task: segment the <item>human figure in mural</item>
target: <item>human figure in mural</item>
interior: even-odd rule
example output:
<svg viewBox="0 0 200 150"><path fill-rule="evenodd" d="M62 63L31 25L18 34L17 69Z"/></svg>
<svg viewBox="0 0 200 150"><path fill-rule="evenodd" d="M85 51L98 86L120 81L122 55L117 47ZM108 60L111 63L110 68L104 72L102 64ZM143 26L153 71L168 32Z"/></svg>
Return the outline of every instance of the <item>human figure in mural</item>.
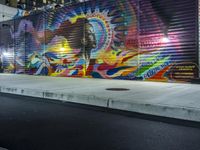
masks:
<svg viewBox="0 0 200 150"><path fill-rule="evenodd" d="M75 23L71 23L69 20L65 21L61 24L59 28L52 32L53 31L47 30L45 31L47 39L45 41L47 45L50 41L51 41L53 37L58 36L64 36L67 40L68 41L71 48L74 49L81 49L81 51L78 55L78 57L80 57L84 59L86 63L86 69L89 65L91 53L91 50L96 47L96 40L92 25L89 22L86 18L79 18Z"/></svg>
<svg viewBox="0 0 200 150"><path fill-rule="evenodd" d="M38 68L39 68L35 74L36 75L48 75L49 72L51 72L51 66L47 57L46 54L43 54L41 59L40 64Z"/></svg>
<svg viewBox="0 0 200 150"><path fill-rule="evenodd" d="M31 57L35 59L30 59L32 60L28 63L27 68L38 68L34 74L35 75L48 75L51 71L51 66L49 62L48 58L45 53L40 57L38 53L36 52L35 51Z"/></svg>
<svg viewBox="0 0 200 150"><path fill-rule="evenodd" d="M40 36L36 30L35 29L31 21L27 20L23 20L19 23L17 32L13 32L13 28L11 31L11 34L13 38L17 36L17 37L21 35L22 33L27 32L31 33L33 37L38 43L48 45L52 40L55 36L62 36L66 38L68 42L71 49L80 49L80 53L76 56L85 60L86 69L88 67L90 62L91 50L96 47L96 40L92 25L89 22L86 18L79 18L74 22L67 20L63 22L62 22L58 29L53 30L53 31L49 29L45 29L44 33L45 37L44 36ZM37 70L36 74L39 74L39 70L40 72L45 65L49 70L50 66L50 63L43 63L43 65L39 67L38 72ZM24 29L24 23L26 27L25 31L21 29ZM45 59L48 57L44 54L45 55L41 57L47 57L43 59ZM39 58L39 55L32 54L34 55L32 56L38 56ZM37 57L36 60L38 59Z"/></svg>

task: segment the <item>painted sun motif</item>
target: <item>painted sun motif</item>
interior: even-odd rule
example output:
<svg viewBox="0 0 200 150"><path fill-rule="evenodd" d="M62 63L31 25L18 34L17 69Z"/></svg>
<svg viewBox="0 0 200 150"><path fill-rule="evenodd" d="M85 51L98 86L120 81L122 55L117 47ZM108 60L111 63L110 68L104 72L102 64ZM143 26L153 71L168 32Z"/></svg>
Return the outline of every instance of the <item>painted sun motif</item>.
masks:
<svg viewBox="0 0 200 150"><path fill-rule="evenodd" d="M116 10L120 10L121 12L124 11L119 9L125 9L121 7L116 5L112 6L117 8L112 10L107 4L106 6L108 7L102 8L104 6L93 6L93 4L88 3L88 5L86 8L83 6L78 7L74 9L73 9L66 7L62 9L57 12L55 11L54 13L50 12L47 18L47 23L46 27L51 30L55 30L55 29L60 27L60 26L64 21L69 20L72 24L76 22L78 19L82 18L86 18L92 26L93 28L94 29L90 29L94 32L96 38L97 46L91 51L95 52L99 50L111 49L110 48L110 47L121 46L119 45L123 42L123 38L126 33L127 32L126 27L129 23L128 24L123 22L128 18L124 18L124 16L125 15L116 13Z"/></svg>
<svg viewBox="0 0 200 150"><path fill-rule="evenodd" d="M114 31L115 25L111 24L112 17L110 17L108 16L108 12L107 10L103 10L101 13L99 9L95 9L95 10L92 14L91 10L88 11L86 15L86 16L90 23L93 27L93 31L95 34L96 39L97 43L97 46L94 50L93 48L93 52L95 52L99 50L105 50L109 48L112 42L112 38L114 35Z"/></svg>

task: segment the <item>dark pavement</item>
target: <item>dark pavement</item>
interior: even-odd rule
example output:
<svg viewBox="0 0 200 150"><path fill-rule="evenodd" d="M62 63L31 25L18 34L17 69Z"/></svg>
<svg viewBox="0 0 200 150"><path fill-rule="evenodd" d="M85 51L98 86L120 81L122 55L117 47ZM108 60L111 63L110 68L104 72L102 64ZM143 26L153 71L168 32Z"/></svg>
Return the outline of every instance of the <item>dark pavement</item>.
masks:
<svg viewBox="0 0 200 150"><path fill-rule="evenodd" d="M131 113L106 109L102 108L80 105L69 103L64 103L57 101L26 97L4 94L0 94L0 146L12 150L200 150L200 128L199 123L188 122L163 118L159 118Z"/></svg>

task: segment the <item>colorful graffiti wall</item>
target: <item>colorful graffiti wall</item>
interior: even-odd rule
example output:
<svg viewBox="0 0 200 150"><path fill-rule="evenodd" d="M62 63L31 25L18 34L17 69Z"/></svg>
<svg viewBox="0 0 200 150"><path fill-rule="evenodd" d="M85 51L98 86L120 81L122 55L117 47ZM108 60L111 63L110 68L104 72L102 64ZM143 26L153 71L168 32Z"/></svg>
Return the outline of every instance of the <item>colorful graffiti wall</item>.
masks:
<svg viewBox="0 0 200 150"><path fill-rule="evenodd" d="M10 21L0 23L0 42L1 40L0 51L2 68L2 72L9 73L36 75L43 75L65 77L84 77L114 79L143 80L170 81L184 80L187 81L198 76L198 38L196 19L197 19L195 1L185 0L164 0L166 1L158 0L111 0L107 1L101 0L94 0L87 2L52 10Z"/></svg>

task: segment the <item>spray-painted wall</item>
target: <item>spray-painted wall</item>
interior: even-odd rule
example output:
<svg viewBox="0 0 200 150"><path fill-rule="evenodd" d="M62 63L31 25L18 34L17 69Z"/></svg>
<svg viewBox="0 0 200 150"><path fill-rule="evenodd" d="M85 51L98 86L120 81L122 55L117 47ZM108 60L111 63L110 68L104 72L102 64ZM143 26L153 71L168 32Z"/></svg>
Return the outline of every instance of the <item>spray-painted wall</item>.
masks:
<svg viewBox="0 0 200 150"><path fill-rule="evenodd" d="M164 2L161 0L111 0L107 1L101 0L95 0L74 5L66 6L60 9L50 10L36 15L1 23L0 36L1 46L0 44L1 58L3 65L3 71L13 73L23 73L33 75L40 75L59 76L66 77L70 76L75 77L86 77L116 79L145 80L156 80L160 81L179 80L189 80L198 76L198 47L197 18L198 16L196 2L188 0L165 0Z"/></svg>
<svg viewBox="0 0 200 150"><path fill-rule="evenodd" d="M198 9L198 36L199 34L198 39L199 43L198 48L198 53L199 61L198 59L199 69L199 78L200 76L200 0L197 1L198 5L197 3Z"/></svg>

